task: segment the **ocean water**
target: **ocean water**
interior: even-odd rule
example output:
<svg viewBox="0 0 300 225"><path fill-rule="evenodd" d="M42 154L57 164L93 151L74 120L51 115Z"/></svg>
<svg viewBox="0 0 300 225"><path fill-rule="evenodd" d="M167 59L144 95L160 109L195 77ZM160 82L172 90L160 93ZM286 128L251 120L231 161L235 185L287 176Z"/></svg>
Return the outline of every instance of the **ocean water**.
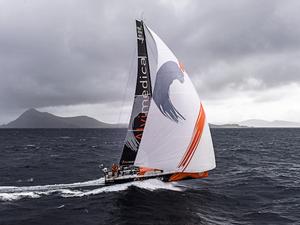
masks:
<svg viewBox="0 0 300 225"><path fill-rule="evenodd" d="M47 224L51 225L70 224L98 224L126 224L130 225L137 224L141 225L146 224L175 224L182 225L207 224L300 224L300 129L213 129L212 133L217 163L217 168L210 172L209 178L173 183L166 183L156 180L150 180L104 187L101 169L99 165L103 164L108 166L119 159L125 134L125 129L34 129L24 130L12 129L10 130L0 130L0 225L29 224Z"/></svg>

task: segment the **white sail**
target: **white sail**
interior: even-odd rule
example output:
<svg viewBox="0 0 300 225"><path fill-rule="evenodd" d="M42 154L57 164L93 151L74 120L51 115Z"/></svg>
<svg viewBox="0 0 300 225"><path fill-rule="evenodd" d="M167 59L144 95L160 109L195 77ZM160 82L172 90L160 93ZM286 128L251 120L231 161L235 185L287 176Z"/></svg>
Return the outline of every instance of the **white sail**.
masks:
<svg viewBox="0 0 300 225"><path fill-rule="evenodd" d="M165 44L152 30L148 28L156 44L157 52L157 71L153 91L153 97L151 102L147 121L134 165L139 166L161 169L165 171L192 172L202 172L215 168L215 159L212 141L204 110L196 90L193 85L189 77L175 56Z"/></svg>

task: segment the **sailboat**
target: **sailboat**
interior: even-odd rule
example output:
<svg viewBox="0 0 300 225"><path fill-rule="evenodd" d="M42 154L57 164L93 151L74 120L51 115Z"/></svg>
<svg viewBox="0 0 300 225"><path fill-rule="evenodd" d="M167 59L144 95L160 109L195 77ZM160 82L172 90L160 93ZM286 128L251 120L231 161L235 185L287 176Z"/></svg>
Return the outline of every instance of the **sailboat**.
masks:
<svg viewBox="0 0 300 225"><path fill-rule="evenodd" d="M183 66L173 53L154 31L153 31L141 20L136 20L137 46L137 77L135 93L131 116L121 157L119 163L113 165L111 171L104 167L105 179L105 184L112 184L156 178L166 182L203 178L208 176L208 171L216 167L214 151L209 127L207 121L205 111L196 90ZM146 34L147 31L147 38L151 38L156 47L156 70L151 80Z"/></svg>

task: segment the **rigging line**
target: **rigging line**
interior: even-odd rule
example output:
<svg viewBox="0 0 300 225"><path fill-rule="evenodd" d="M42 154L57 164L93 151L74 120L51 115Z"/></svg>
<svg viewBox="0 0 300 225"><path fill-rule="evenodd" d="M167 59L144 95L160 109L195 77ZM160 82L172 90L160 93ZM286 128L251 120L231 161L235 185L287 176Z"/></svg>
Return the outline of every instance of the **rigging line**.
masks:
<svg viewBox="0 0 300 225"><path fill-rule="evenodd" d="M149 72L152 73L152 78L156 77L154 76L156 73L157 62L157 57L154 51L156 50L153 50L153 46L149 46L148 44L150 51L150 56L152 56L152 58L156 60L156 62L152 62L150 64L150 57L148 57L150 71L152 66L153 67L152 70L154 70ZM153 63L155 64L153 65L152 63ZM153 86L154 88L154 85Z"/></svg>
<svg viewBox="0 0 300 225"><path fill-rule="evenodd" d="M147 48L149 48L152 55L155 60L156 58L156 54L155 54L156 52L154 48L156 47L154 47L156 44L153 38L151 33L149 31L147 27L148 26L144 26L147 28L145 29L147 32L149 37L151 37L151 39L152 43L148 41ZM145 35L146 37L146 34Z"/></svg>
<svg viewBox="0 0 300 225"><path fill-rule="evenodd" d="M154 47L150 44L152 43L148 44L148 46L153 57L153 58L157 58L155 56L155 52ZM154 42L154 44L155 44L155 43Z"/></svg>
<svg viewBox="0 0 300 225"><path fill-rule="evenodd" d="M146 36L148 40L147 45L147 49L151 51L148 51L148 60L149 64L150 74L152 74L151 78L152 88L152 93L153 93L155 82L156 73L157 65L157 50L155 41L152 35L146 25L144 25L145 29L144 28L145 33L145 37Z"/></svg>
<svg viewBox="0 0 300 225"><path fill-rule="evenodd" d="M134 48L133 53L131 55L131 61L129 69L129 74L126 82L126 86L123 92L123 96L121 104L120 111L118 117L118 128L121 128L121 126L120 122L123 111L125 101L126 97L127 90L129 85L130 79L133 73L132 73L134 61L134 57L136 52L136 48Z"/></svg>
<svg viewBox="0 0 300 225"><path fill-rule="evenodd" d="M147 47L149 47L149 48L151 52L155 59L155 53L158 52L153 49L156 49L156 43L154 38L153 37L153 36L149 30L147 26L146 24L145 27L147 29L143 29L147 31L149 38L150 36L152 41L154 45L153 47L149 41Z"/></svg>

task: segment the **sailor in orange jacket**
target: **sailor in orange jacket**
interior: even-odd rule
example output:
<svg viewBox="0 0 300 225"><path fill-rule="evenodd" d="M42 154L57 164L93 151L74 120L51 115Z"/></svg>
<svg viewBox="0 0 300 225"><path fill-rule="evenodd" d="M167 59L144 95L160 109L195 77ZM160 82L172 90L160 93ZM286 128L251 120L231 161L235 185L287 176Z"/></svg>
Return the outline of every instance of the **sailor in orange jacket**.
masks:
<svg viewBox="0 0 300 225"><path fill-rule="evenodd" d="M117 175L118 171L118 165L114 163L112 166L112 176L113 176Z"/></svg>

